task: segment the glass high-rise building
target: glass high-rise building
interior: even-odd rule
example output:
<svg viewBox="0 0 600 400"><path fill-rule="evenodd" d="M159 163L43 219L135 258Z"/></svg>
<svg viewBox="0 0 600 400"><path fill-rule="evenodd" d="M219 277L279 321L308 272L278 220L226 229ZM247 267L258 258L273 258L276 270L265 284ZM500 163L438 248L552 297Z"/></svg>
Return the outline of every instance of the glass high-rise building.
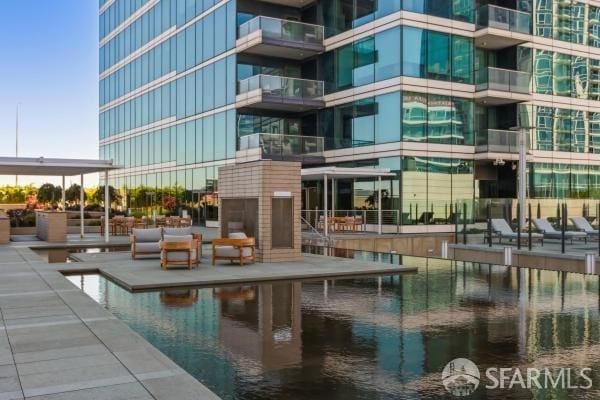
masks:
<svg viewBox="0 0 600 400"><path fill-rule="evenodd" d="M525 129L528 137L527 172L528 196L547 215L555 214L558 200L582 209L600 197L600 7L587 1L533 0L263 0L100 0L100 158L113 159L125 169L110 174L111 184L121 190L130 209L160 205L166 195L201 219L215 219L218 206L218 166L260 158L302 161L305 166L377 166L391 169L398 177L386 181L382 206L403 225L448 223L452 218L452 205L466 203L470 216L479 217L485 204L510 204L517 196L518 129ZM354 179L335 182L337 210L373 208L374 180ZM322 182L304 182L304 209L322 207ZM434 213L431 218L418 218L425 211Z"/></svg>

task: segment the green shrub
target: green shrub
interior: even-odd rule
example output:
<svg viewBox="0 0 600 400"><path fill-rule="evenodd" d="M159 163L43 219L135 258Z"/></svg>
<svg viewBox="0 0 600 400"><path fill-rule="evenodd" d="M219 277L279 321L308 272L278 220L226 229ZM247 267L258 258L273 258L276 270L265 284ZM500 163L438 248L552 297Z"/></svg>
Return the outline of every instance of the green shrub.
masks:
<svg viewBox="0 0 600 400"><path fill-rule="evenodd" d="M23 225L22 226L28 227L32 227L36 226L36 217L35 213L28 213L23 216L22 221Z"/></svg>

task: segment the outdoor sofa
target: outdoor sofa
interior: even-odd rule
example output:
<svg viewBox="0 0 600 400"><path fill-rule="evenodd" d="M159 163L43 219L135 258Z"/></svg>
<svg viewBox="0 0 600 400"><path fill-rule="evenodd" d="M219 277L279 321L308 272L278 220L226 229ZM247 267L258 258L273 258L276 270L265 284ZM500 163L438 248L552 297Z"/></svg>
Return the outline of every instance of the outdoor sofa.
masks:
<svg viewBox="0 0 600 400"><path fill-rule="evenodd" d="M153 256L160 257L161 253L160 243L163 239L165 235L178 236L185 236L189 235L198 241L198 258L202 257L201 244L202 238L200 234L192 233L191 227L179 228L175 228L157 227L159 228L141 229L134 228L130 237L132 259L136 259L140 256L146 257L149 256Z"/></svg>

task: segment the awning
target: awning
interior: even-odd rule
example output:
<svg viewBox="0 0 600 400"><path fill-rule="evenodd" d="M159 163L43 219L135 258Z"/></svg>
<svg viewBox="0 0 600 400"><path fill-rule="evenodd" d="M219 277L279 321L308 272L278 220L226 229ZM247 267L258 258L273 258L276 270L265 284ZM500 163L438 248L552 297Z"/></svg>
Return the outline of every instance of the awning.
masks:
<svg viewBox="0 0 600 400"><path fill-rule="evenodd" d="M301 180L320 180L327 176L328 178L339 179L364 178L365 177L394 177L397 175L389 171L391 169L362 167L352 168L344 167L326 166L328 167L306 168L301 170Z"/></svg>
<svg viewBox="0 0 600 400"><path fill-rule="evenodd" d="M102 172L119 169L120 167L113 164L112 160L65 159L49 158L39 157L35 158L17 157L0 157L0 175L48 176L72 176Z"/></svg>
<svg viewBox="0 0 600 400"><path fill-rule="evenodd" d="M20 157L0 157L0 175L48 176L63 176L62 193L62 197L63 211L65 208L65 176L81 175L80 190L80 234L82 239L84 236L84 185L83 176L87 174L103 172L105 181L104 216L104 230L105 241L109 243L109 231L108 227L110 202L109 197L108 174L109 171L118 169L122 167L114 165L112 160L68 159L49 158L41 157L34 158Z"/></svg>

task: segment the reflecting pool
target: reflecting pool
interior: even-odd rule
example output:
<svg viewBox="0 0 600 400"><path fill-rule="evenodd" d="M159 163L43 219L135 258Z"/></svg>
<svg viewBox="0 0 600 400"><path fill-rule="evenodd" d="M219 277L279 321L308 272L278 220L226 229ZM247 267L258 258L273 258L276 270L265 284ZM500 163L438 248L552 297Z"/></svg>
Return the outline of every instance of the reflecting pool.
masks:
<svg viewBox="0 0 600 400"><path fill-rule="evenodd" d="M355 253L354 257L419 266L418 274L309 282L288 282L230 287L164 290L158 292L130 293L98 275L72 276L68 278L221 397L227 399L380 399L451 398L442 384L442 369L454 358L467 358L477 364L482 376L479 387L470 398L487 399L555 399L600 397L600 342L598 277L420 258ZM552 373L562 367L576 371L591 367L592 388L521 388L517 383L511 388L489 390L483 386L494 383L483 374L486 368L546 368ZM570 383L575 387L587 383L575 374Z"/></svg>

